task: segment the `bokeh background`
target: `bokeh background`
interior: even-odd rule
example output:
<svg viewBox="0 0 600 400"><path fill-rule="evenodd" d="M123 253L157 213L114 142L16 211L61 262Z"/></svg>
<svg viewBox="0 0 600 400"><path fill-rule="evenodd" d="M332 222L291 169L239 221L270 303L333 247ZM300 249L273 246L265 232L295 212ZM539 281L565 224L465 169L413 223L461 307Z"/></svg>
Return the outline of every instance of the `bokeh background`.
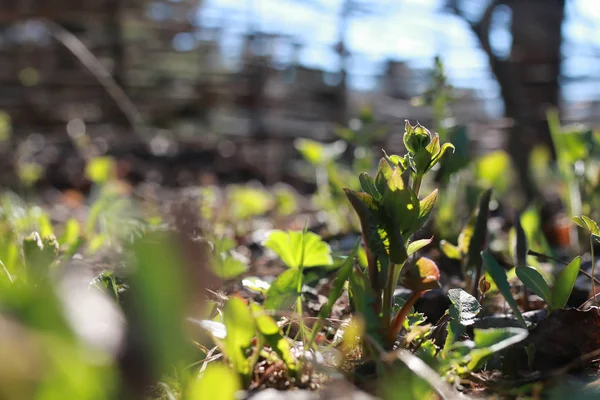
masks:
<svg viewBox="0 0 600 400"><path fill-rule="evenodd" d="M118 159L121 173L134 181L149 180L165 185L257 179L267 183L284 181L300 186L295 161L299 156L292 143L297 136L329 141L336 139L336 126L357 127L359 112L368 106L376 123L388 130L379 144L392 151L397 150L406 117L432 127L435 110L427 96L435 86L435 56L440 56L452 92L444 124L466 126L475 152L506 147L519 168L533 144L549 142L546 114L548 107L559 108L564 123L582 122L592 126L598 123L600 91L600 4L595 0L159 0L42 0L0 1L0 123L2 158L1 184L14 186L17 177L56 187L85 188L84 160L77 151L77 140L86 140L92 155L108 154Z"/></svg>

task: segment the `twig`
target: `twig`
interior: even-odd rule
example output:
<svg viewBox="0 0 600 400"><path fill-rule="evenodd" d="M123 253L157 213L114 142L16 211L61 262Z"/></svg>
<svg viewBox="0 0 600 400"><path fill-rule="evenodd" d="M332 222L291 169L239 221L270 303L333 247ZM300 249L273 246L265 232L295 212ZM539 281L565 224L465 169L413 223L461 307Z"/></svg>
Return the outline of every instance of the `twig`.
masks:
<svg viewBox="0 0 600 400"><path fill-rule="evenodd" d="M70 51L94 76L103 87L116 104L127 120L133 130L143 141L147 138L145 124L142 117L131 100L124 91L117 83L110 73L85 45L73 34L55 22L46 18L39 19L45 24L49 32L53 37Z"/></svg>

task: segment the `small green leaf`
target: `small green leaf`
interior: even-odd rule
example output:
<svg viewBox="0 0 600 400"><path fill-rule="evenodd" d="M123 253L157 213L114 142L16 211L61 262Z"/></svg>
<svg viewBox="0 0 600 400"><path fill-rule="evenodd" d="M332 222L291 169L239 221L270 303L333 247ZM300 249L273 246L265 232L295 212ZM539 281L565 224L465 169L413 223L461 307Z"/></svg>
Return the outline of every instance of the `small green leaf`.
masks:
<svg viewBox="0 0 600 400"><path fill-rule="evenodd" d="M565 307L573 289L576 280L580 270L581 262L581 257L579 256L571 261L559 274L552 289L552 309L561 309Z"/></svg>
<svg viewBox="0 0 600 400"><path fill-rule="evenodd" d="M343 140L339 140L330 144L325 144L314 140L303 138L299 138L294 141L294 145L296 148L308 162L314 165L322 165L335 160L344 152L347 146Z"/></svg>
<svg viewBox="0 0 600 400"><path fill-rule="evenodd" d="M329 317L335 303L342 294L346 281L348 281L353 270L354 264L354 260L359 246L356 246L354 251L347 257L346 257L339 270L337 271L336 276L329 294L327 303L320 308L319 313L319 318L324 319Z"/></svg>
<svg viewBox="0 0 600 400"><path fill-rule="evenodd" d="M311 232L274 230L269 233L263 245L276 253L289 268L311 267L331 265L333 261L331 255L331 250L329 246L318 234Z"/></svg>
<svg viewBox="0 0 600 400"><path fill-rule="evenodd" d="M487 358L493 354L522 341L528 336L528 330L520 328L498 328L496 329L474 329L474 337L475 347L470 351L469 356L470 360L467 365L467 368L472 371L480 367Z"/></svg>
<svg viewBox="0 0 600 400"><path fill-rule="evenodd" d="M433 238L429 239L423 239L414 241L409 244L407 248L407 255L410 256L424 247L428 245L432 242Z"/></svg>
<svg viewBox="0 0 600 400"><path fill-rule="evenodd" d="M440 247L442 251L448 258L456 260L460 260L462 257L462 255L458 247L453 245L450 242L443 240L441 241L440 242Z"/></svg>
<svg viewBox="0 0 600 400"><path fill-rule="evenodd" d="M600 235L600 230L596 222L584 215L583 214L581 218L582 218L587 228L590 233L597 236Z"/></svg>
<svg viewBox="0 0 600 400"><path fill-rule="evenodd" d="M424 225L427 221L431 213L436 202L438 193L438 189L435 189L434 191L424 198L419 202L419 215L416 222L406 235L408 238Z"/></svg>
<svg viewBox="0 0 600 400"><path fill-rule="evenodd" d="M407 166L407 162L406 162L405 158L398 155L388 155L383 149L384 157L385 159L395 166L402 169L402 171L406 170Z"/></svg>
<svg viewBox="0 0 600 400"><path fill-rule="evenodd" d="M287 309L291 307L299 296L297 291L299 280L303 278L300 269L289 269L280 274L271 284L270 288L268 289L264 305L265 309L273 309L278 310Z"/></svg>
<svg viewBox="0 0 600 400"><path fill-rule="evenodd" d="M241 298L233 297L225 305L223 311L223 320L226 330L225 346L224 351L233 365L234 369L241 375L247 378L251 375L253 367L250 363L251 358L247 357L246 352L252 345L253 338L256 336L256 328L254 319L246 303Z"/></svg>
<svg viewBox="0 0 600 400"><path fill-rule="evenodd" d="M230 368L223 364L215 363L210 363L199 379L191 379L187 396L183 397L187 400L202 400L206 399L221 400L230 400L236 398L236 393L242 389L241 384L238 377Z"/></svg>
<svg viewBox="0 0 600 400"><path fill-rule="evenodd" d="M524 328L528 327L519 309L517 304L512 295L506 273L504 269L488 251L483 251L481 254L485 268L491 278L498 288L498 289L512 309L515 316Z"/></svg>
<svg viewBox="0 0 600 400"><path fill-rule="evenodd" d="M377 189L375 185L375 180L368 173L362 173L359 175L359 179L362 191L371 195L377 201L381 200L381 195Z"/></svg>
<svg viewBox="0 0 600 400"><path fill-rule="evenodd" d="M375 184L378 192L383 194L386 190L388 185L387 181L392 174L393 170L389 163L385 158L381 158L379 162L378 169L375 179Z"/></svg>
<svg viewBox="0 0 600 400"><path fill-rule="evenodd" d="M548 284L543 277L535 268L529 267L517 267L515 270L516 274L523 283L536 294L539 296L550 306L552 305L552 295Z"/></svg>

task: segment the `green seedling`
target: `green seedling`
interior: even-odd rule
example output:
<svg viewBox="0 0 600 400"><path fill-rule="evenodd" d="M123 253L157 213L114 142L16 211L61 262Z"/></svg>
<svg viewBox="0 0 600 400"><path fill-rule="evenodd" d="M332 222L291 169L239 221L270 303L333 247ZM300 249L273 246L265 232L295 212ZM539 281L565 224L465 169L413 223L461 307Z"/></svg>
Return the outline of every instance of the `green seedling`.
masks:
<svg viewBox="0 0 600 400"><path fill-rule="evenodd" d="M379 320L379 333L387 346L392 346L406 315L392 315L392 298L400 273L410 254L428 244L427 240L410 243L412 235L426 223L433 209L438 193L436 189L420 201L418 197L423 177L443 156L448 149L454 149L451 144L440 145L439 136L431 133L421 125L413 126L407 120L403 139L408 152L404 157L386 154L380 161L375 179L365 172L359 176L361 192L345 189L347 198L359 217L367 262L367 275L356 275L351 282L351 291L353 291L356 304L363 304L363 308L357 307L359 311L372 317L366 317L367 327L373 316ZM432 264L422 260L417 266L418 271ZM355 298L359 293L369 300ZM417 275L423 278L434 275ZM409 177L412 185L407 183Z"/></svg>

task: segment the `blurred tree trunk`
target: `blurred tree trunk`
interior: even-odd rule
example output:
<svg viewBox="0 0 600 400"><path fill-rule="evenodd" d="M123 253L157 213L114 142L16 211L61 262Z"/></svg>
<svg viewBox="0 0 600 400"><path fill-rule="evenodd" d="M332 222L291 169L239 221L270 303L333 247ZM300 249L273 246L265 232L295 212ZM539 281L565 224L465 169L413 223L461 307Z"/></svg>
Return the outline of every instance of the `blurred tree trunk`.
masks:
<svg viewBox="0 0 600 400"><path fill-rule="evenodd" d="M561 68L562 23L564 18L565 0L492 0L479 21L469 21L463 15L458 4L458 0L450 0L449 4L456 13L468 21L488 57L491 69L499 83L505 109L505 115L512 123L507 146L518 172L520 183L527 200L530 201L537 197L539 190L535 186L529 171L529 154L536 144L546 145L554 158L556 153L552 143L546 119L546 111L550 108L560 108L559 79ZM510 29L513 39L509 59L503 59L494 54L489 38L492 16L500 4L509 7L512 12L512 19Z"/></svg>

